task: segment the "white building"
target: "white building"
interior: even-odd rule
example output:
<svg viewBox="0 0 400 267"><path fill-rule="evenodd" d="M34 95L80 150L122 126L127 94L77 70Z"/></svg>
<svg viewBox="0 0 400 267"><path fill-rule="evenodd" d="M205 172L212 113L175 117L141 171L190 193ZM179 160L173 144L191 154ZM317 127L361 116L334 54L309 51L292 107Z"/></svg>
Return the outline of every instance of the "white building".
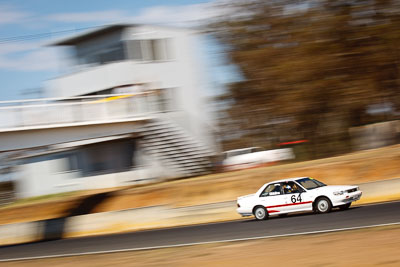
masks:
<svg viewBox="0 0 400 267"><path fill-rule="evenodd" d="M18 192L24 197L68 191L126 185L144 180L173 177L184 177L207 173L211 167L209 157L218 150L213 137L213 124L206 107L205 98L201 95L206 83L204 69L197 47L201 36L190 30L167 27L144 25L113 25L61 40L51 45L68 47L72 55L70 73L46 82L45 89L46 100L31 101L25 107L8 105L0 116L15 119L4 120L0 128L0 136L4 141L0 151L33 148L37 149L17 158L20 172Z"/></svg>

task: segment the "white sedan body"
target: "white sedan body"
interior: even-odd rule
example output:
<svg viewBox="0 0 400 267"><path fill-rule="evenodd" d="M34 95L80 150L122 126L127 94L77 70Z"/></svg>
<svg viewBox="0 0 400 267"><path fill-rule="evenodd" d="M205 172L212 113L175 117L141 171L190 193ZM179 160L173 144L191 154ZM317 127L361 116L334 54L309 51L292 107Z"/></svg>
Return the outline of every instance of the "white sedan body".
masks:
<svg viewBox="0 0 400 267"><path fill-rule="evenodd" d="M328 186L314 179L307 177L299 177L276 181L265 184L254 194L239 197L237 200L237 212L243 216L249 216L254 215L256 207L264 207L268 215L276 215L304 211L315 211L317 201L322 198L330 200L330 208L349 206L352 202L360 199L362 193L357 186ZM291 191L286 189L286 185L291 185Z"/></svg>

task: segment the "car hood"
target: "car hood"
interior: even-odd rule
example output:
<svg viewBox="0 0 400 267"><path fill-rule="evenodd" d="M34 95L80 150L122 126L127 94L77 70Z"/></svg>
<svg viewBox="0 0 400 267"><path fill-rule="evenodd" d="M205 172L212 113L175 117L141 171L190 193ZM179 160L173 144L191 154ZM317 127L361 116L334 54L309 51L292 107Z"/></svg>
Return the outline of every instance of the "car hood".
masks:
<svg viewBox="0 0 400 267"><path fill-rule="evenodd" d="M318 191L328 191L330 192L343 191L351 189L356 187L358 186L352 185L328 185L330 186L326 186L320 187L312 190L310 190L315 192Z"/></svg>

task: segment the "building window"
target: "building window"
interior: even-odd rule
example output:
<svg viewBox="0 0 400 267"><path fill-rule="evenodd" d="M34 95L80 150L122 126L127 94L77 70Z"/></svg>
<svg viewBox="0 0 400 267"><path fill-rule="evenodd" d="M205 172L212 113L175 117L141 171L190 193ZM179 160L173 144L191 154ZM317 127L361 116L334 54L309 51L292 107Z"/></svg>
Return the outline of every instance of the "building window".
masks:
<svg viewBox="0 0 400 267"><path fill-rule="evenodd" d="M173 111L178 109L177 93L176 92L177 88L166 88L162 89L158 89L158 97L160 108L161 111L166 112Z"/></svg>
<svg viewBox="0 0 400 267"><path fill-rule="evenodd" d="M172 52L171 39L154 39L152 40L131 40L127 42L127 49L129 54L129 58L133 60L142 61L159 61L172 60L174 57Z"/></svg>
<svg viewBox="0 0 400 267"><path fill-rule="evenodd" d="M77 171L79 169L77 155L75 154L70 154L68 157L68 171Z"/></svg>
<svg viewBox="0 0 400 267"><path fill-rule="evenodd" d="M153 51L153 59L157 61L158 60L170 60L171 58L170 51L168 51L169 49L169 39L160 39L156 40L152 40L151 42L151 46Z"/></svg>
<svg viewBox="0 0 400 267"><path fill-rule="evenodd" d="M141 40L129 40L127 43L127 49L130 60L131 59L140 61L143 60L143 55L141 47Z"/></svg>
<svg viewBox="0 0 400 267"><path fill-rule="evenodd" d="M113 173L131 170L135 165L135 156L136 145L135 140L129 139L124 139L122 140L116 140L82 146L80 149L80 159L78 163L80 166L80 170L83 177L111 173Z"/></svg>
<svg viewBox="0 0 400 267"><path fill-rule="evenodd" d="M85 55L82 59L82 63L87 64L100 64L100 65L122 60L126 59L124 48L122 42L121 42L96 50L89 54Z"/></svg>
<svg viewBox="0 0 400 267"><path fill-rule="evenodd" d="M77 156L75 153L71 153L69 154L63 154L56 156L55 155L55 159L62 159L64 160L60 170L58 171L63 172L69 172L78 171L79 169Z"/></svg>

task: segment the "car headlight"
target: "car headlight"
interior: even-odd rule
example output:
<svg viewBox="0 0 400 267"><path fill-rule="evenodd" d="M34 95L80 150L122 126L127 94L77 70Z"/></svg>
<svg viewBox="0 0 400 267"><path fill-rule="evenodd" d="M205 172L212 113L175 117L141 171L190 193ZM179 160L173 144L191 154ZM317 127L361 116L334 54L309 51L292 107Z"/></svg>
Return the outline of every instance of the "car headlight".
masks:
<svg viewBox="0 0 400 267"><path fill-rule="evenodd" d="M332 193L335 195L343 195L344 193L344 191L337 191Z"/></svg>

